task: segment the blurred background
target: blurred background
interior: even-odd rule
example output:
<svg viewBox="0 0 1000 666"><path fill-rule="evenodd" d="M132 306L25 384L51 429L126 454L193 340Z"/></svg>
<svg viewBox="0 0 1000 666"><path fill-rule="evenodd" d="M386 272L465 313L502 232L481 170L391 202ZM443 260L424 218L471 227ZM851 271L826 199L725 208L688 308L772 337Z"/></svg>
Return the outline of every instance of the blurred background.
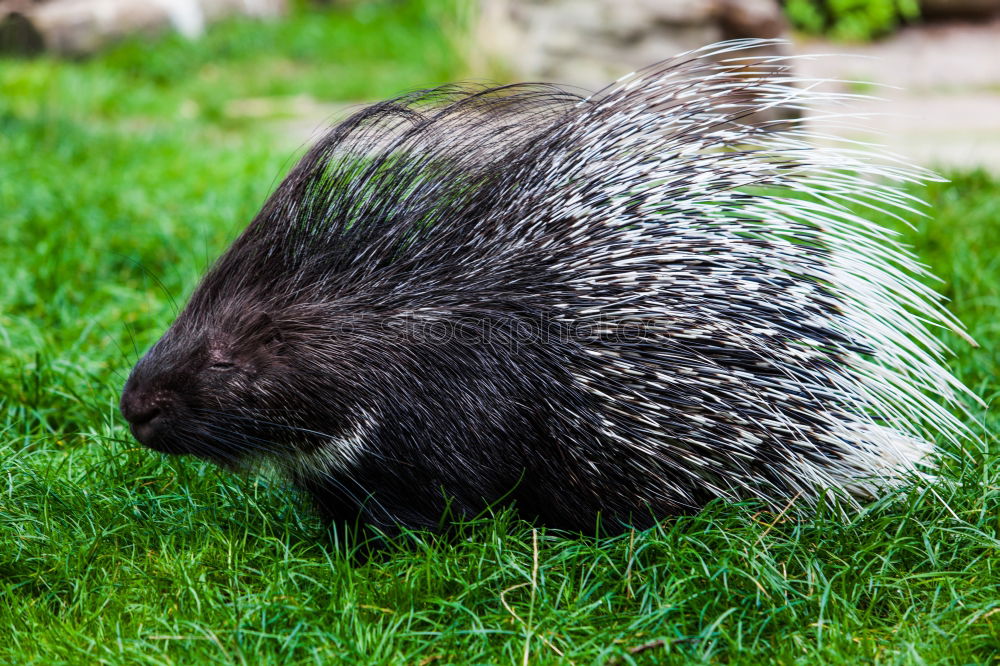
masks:
<svg viewBox="0 0 1000 666"><path fill-rule="evenodd" d="M8 111L149 122L156 117L209 124L224 131L273 131L274 139L294 147L347 106L458 78L553 81L595 90L631 70L720 39L750 37L791 39L791 45L774 51L847 55L797 61L797 75L847 80L845 87L886 100L861 102L852 112L869 114L865 124L906 157L941 167L1000 167L1000 0L311 0L0 0L0 45L3 93Z"/></svg>

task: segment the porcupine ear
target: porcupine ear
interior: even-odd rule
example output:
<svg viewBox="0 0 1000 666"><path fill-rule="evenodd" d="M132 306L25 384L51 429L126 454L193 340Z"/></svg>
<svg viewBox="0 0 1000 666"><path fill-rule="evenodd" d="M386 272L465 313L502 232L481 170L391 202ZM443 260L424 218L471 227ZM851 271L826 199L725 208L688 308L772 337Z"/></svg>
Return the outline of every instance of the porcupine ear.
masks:
<svg viewBox="0 0 1000 666"><path fill-rule="evenodd" d="M972 433L949 408L966 413L961 395L972 396L944 367L949 351L928 329L943 328L969 339L937 294L917 280L929 274L889 231L866 218L871 211L896 217L919 213L921 202L900 187L936 177L874 147L810 133L805 110L849 105L852 95L828 91L824 82L794 78L789 68L795 58L752 53L777 41L738 40L705 47L630 75L584 101L539 144L531 159L545 174L548 187L531 199L532 216L565 220L585 250L561 261L575 268L568 286L577 302L594 302L591 312L614 313L614 304L603 301L601 277L637 285L654 282L677 299L665 315L690 322L681 337L697 344L729 344L768 363L780 376L759 378L749 363L741 391L760 396L759 409L769 410L774 426L752 434L752 440L784 428L807 452L813 436L858 444L816 484L841 488L867 473L911 468L939 436L956 443ZM819 419L808 429L787 421L774 397L774 387L811 398ZM511 209L526 208L524 196L514 186L509 190ZM690 383L708 359L689 359ZM550 230L529 226L541 245ZM762 119L762 111L785 110L776 120ZM812 474L824 474L819 464L804 466ZM658 258L650 248L663 247Z"/></svg>
<svg viewBox="0 0 1000 666"><path fill-rule="evenodd" d="M284 337L281 326L277 320L274 314L266 310L260 310L252 313L247 323L247 328L253 335L257 343L263 347L274 350L280 349L284 343Z"/></svg>

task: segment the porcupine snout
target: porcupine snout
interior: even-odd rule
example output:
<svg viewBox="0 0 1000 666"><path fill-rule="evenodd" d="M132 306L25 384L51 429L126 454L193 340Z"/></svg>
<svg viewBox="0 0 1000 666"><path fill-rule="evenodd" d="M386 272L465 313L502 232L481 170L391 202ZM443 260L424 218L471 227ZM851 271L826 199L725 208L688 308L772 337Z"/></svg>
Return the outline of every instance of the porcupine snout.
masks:
<svg viewBox="0 0 1000 666"><path fill-rule="evenodd" d="M160 452L177 454L190 452L190 447L184 444L185 438L181 436L192 420L191 408L197 401L197 392L191 369L195 360L193 355L173 344L161 343L147 353L133 369L124 386L119 404L121 413L128 423L132 433L141 444Z"/></svg>
<svg viewBox="0 0 1000 666"><path fill-rule="evenodd" d="M140 443L155 450L171 453L178 453L175 446L170 445L170 434L175 430L173 422L176 418L180 403L177 395L171 391L159 390L151 391L137 383L129 382L124 390L120 403L120 411L129 424L130 430Z"/></svg>

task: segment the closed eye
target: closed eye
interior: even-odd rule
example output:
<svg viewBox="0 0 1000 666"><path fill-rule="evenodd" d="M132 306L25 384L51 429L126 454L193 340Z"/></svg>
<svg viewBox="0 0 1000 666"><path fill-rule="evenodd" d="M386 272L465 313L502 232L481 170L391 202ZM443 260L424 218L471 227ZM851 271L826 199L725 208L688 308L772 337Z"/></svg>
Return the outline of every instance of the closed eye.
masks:
<svg viewBox="0 0 1000 666"><path fill-rule="evenodd" d="M229 362L216 362L209 365L209 369L216 370L229 370L234 368L237 366L233 363Z"/></svg>

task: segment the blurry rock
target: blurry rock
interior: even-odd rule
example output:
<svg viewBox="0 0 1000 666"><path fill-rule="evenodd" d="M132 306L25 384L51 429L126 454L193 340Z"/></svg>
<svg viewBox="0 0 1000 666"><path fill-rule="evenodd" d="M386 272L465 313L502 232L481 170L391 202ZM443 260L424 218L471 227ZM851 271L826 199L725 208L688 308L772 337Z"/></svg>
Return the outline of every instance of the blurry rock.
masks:
<svg viewBox="0 0 1000 666"><path fill-rule="evenodd" d="M726 38L779 38L787 35L789 26L778 3L772 0L717 0L713 18L718 21Z"/></svg>
<svg viewBox="0 0 1000 666"><path fill-rule="evenodd" d="M513 79L554 81L594 90L633 70L721 39L741 37L775 38L785 35L788 28L777 0L479 0L479 12L470 50L473 69L499 71ZM775 45L773 53L783 50Z"/></svg>
<svg viewBox="0 0 1000 666"><path fill-rule="evenodd" d="M24 11L30 9L30 3L26 1L20 2L12 2L0 4L0 53L17 53L27 55L34 55L44 50L44 38L25 15Z"/></svg>

